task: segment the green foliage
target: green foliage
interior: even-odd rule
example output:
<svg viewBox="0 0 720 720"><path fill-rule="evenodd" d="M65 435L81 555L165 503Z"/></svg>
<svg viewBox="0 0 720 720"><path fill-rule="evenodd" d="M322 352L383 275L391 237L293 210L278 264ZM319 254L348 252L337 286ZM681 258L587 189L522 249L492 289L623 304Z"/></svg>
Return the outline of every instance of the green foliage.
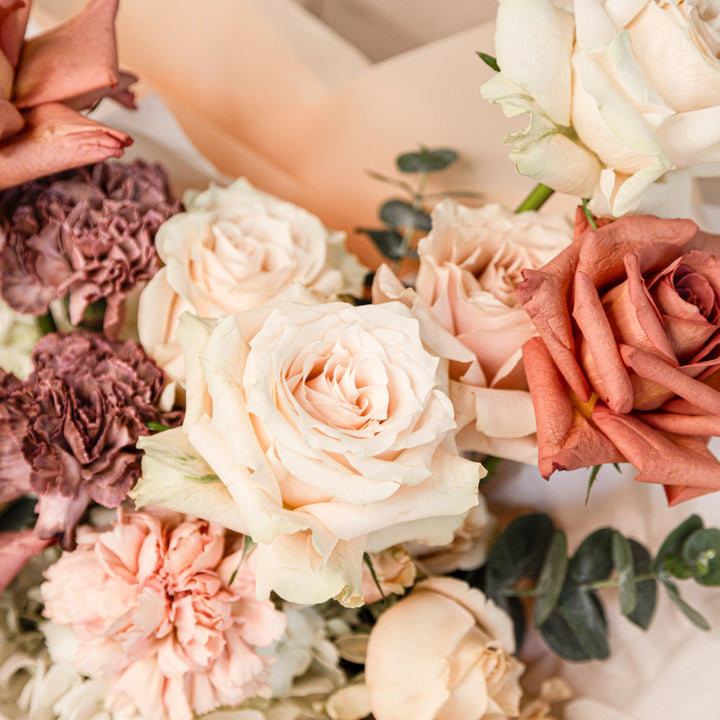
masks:
<svg viewBox="0 0 720 720"><path fill-rule="evenodd" d="M476 53L481 60L492 69L497 72L500 72L500 68L495 57L483 52L478 51Z"/></svg>
<svg viewBox="0 0 720 720"><path fill-rule="evenodd" d="M512 521L491 548L482 577L478 574L467 579L484 588L486 594L502 607L518 612L512 601L525 596L535 597L534 621L546 643L557 653L569 660L579 661L608 658L607 624L600 593L605 588L617 588L621 613L642 629L648 629L656 608L658 580L687 618L699 628L709 629L707 621L683 600L673 578L693 578L702 585L720 585L720 529L704 528L701 519L695 515L684 521L667 536L654 560L647 548L610 527L600 528L588 534L569 558L565 532L555 529L548 515L537 513L520 516Z"/></svg>
<svg viewBox="0 0 720 720"><path fill-rule="evenodd" d="M424 211L414 207L409 203L402 200L394 199L386 202L379 208L379 218L392 228L413 228L425 232L429 232L431 228L431 219L429 214Z"/></svg>
<svg viewBox="0 0 720 720"><path fill-rule="evenodd" d="M403 251L403 236L394 229L377 229L359 228L358 230L369 236L377 248L387 259L398 260L404 257L417 257L417 253L413 250Z"/></svg>
<svg viewBox="0 0 720 720"><path fill-rule="evenodd" d="M34 527L36 519L35 511L34 510L37 503L37 498L24 496L4 507L0 513L0 531L18 531Z"/></svg>
<svg viewBox="0 0 720 720"><path fill-rule="evenodd" d="M457 152L451 149L443 148L430 150L421 146L420 150L415 152L409 152L399 155L395 160L397 168L404 173L430 173L440 171L445 169L455 162L458 158Z"/></svg>

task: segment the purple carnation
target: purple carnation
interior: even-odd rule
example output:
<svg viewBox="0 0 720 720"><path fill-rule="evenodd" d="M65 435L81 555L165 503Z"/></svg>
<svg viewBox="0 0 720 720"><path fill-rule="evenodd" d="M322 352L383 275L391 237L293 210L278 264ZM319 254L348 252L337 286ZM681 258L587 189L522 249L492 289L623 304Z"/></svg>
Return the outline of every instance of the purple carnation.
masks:
<svg viewBox="0 0 720 720"><path fill-rule="evenodd" d="M0 433L9 453L0 463L0 499L9 500L30 490L38 494L36 535L45 539L62 534L62 546L67 549L74 547L74 528L91 500L107 507L118 507L140 473L141 452L136 447L137 437L147 433L147 422L176 423L179 419L179 414L163 414L156 408L164 383L164 374L133 341L115 342L96 334L78 331L68 334L48 334L37 342L33 354L35 368L24 383L8 375L0 379Z"/></svg>
<svg viewBox="0 0 720 720"><path fill-rule="evenodd" d="M180 203L174 200L169 189L166 172L159 166L139 160L131 163L105 162L36 179L0 193L0 225L4 238L0 255L0 292L9 305L20 312L41 315L47 312L50 301L69 296L70 319L74 325L79 325L89 304L105 299L104 332L113 338L120 331L124 318L124 299L127 292L143 281L149 280L159 269L159 261L153 243L154 236L161 223L180 210Z"/></svg>

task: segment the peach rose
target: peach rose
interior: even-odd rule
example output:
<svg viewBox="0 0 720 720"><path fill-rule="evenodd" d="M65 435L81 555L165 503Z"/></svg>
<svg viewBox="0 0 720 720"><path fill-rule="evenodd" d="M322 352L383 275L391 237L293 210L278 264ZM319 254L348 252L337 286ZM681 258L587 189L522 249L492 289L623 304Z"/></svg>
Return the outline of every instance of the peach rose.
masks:
<svg viewBox="0 0 720 720"><path fill-rule="evenodd" d="M592 231L580 213L576 241L540 270L527 270L517 293L541 334L524 345L524 360L538 424L539 468L546 479L557 469L574 469L609 462L630 461L640 472L636 480L663 484L671 504L720 488L720 463L706 447L709 436L720 436L720 360L718 349L720 318L720 263L718 237L697 232L697 226L690 220L663 220L650 216L627 217Z"/></svg>
<svg viewBox="0 0 720 720"><path fill-rule="evenodd" d="M533 464L537 462L535 422L522 363L521 346L537 332L514 293L514 288L522 280L521 269L543 266L572 240L572 225L563 215L532 212L516 214L494 203L475 210L445 199L432 212L433 230L419 244L420 265L414 294L405 290L386 268L377 274L373 290L373 300L402 299L413 307L425 325L434 320L460 343L450 365L451 391L458 427L456 439L459 448Z"/></svg>
<svg viewBox="0 0 720 720"><path fill-rule="evenodd" d="M365 667L367 688L371 709L376 720L479 720L483 718L503 719L517 717L522 692L518 680L525 667L515 658L512 620L481 592L454 578L435 577L418 584L411 593L382 614L370 634Z"/></svg>
<svg viewBox="0 0 720 720"><path fill-rule="evenodd" d="M258 544L258 593L267 596L271 589L293 602L312 603L335 597L348 606L362 603L361 572L363 553L382 550L413 538L436 545L449 542L469 509L477 503L477 484L482 467L458 456L452 438L454 409L445 391L447 376L439 359L422 344L418 321L399 303L355 307L344 303L321 303L309 292L296 285L290 292L296 301L281 299L246 313L227 316L215 324L184 315L179 330L187 365L187 409L183 428L145 438L143 478L131 493L137 503L184 508L252 536Z"/></svg>
<svg viewBox="0 0 720 720"><path fill-rule="evenodd" d="M691 168L695 174L717 175L720 158L720 14L716 3L703 0L630 0L619 2L540 0L501 0L498 12L495 45L501 72L482 87L483 97L501 104L507 116L530 112L531 122L527 129L509 134L505 140L514 147L510 155L520 172L561 191L590 198L593 212L619 216L635 208L648 187L670 170Z"/></svg>
<svg viewBox="0 0 720 720"><path fill-rule="evenodd" d="M174 338L179 315L185 311L204 317L218 317L224 314L248 310L269 300L290 284L297 282L325 296L347 293L361 296L365 271L355 257L344 251L344 234L327 230L318 218L303 209L257 190L243 177L226 188L213 185L203 192L188 191L183 198L186 211L175 216L161 226L155 240L157 251L165 265L154 277L142 294L138 314L138 328L142 344L174 379L181 378L183 371L180 348Z"/></svg>

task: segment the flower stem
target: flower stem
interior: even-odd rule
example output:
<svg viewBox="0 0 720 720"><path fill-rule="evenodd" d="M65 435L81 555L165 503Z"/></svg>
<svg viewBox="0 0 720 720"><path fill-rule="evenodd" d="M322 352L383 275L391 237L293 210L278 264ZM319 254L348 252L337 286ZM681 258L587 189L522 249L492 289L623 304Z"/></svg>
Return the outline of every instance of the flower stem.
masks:
<svg viewBox="0 0 720 720"><path fill-rule="evenodd" d="M543 184L537 184L516 210L516 213L521 213L530 210L538 210L550 197L554 193L553 189Z"/></svg>
<svg viewBox="0 0 720 720"><path fill-rule="evenodd" d="M605 588L619 586L620 582L617 578L608 578L610 579L581 584L576 586L578 590L589 591L599 590ZM537 595L537 587L531 588L508 589L502 593L505 597L533 597ZM658 578L655 572L648 573L637 575L633 579L636 584L649 580Z"/></svg>

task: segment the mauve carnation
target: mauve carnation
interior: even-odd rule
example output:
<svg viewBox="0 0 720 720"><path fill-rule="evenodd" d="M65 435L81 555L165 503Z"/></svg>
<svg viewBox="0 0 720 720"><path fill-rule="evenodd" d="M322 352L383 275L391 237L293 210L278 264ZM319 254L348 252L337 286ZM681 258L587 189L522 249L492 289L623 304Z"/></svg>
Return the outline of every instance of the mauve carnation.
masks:
<svg viewBox="0 0 720 720"><path fill-rule="evenodd" d="M78 547L73 553L65 553L46 573L48 580L41 588L47 616L55 623L69 625L82 643L74 658L75 669L93 678L105 679L111 687L105 703L109 709L132 701L146 720L189 720L222 705L236 706L250 697L271 695L267 680L272 659L260 657L254 648L267 646L279 639L285 628L285 616L269 601L256 600L254 552L243 559L243 538L215 524L152 508L142 513L119 513L118 522L103 532L85 526L78 531Z"/></svg>
<svg viewBox="0 0 720 720"><path fill-rule="evenodd" d="M0 254L1 292L7 303L18 311L38 315L44 314L53 300L69 296L70 319L75 326L79 324L88 305L103 299L106 303L104 330L110 336L118 334L124 319L124 299L127 292L156 273L160 264L152 241L160 224L180 210L180 204L172 198L165 171L161 167L138 160L132 163L100 163L38 179L0 193L0 227L3 237L3 246Z"/></svg>
<svg viewBox="0 0 720 720"><path fill-rule="evenodd" d="M139 474L141 453L136 447L138 437L146 433L149 421L171 423L179 418L175 414L162 414L156 407L164 386L164 375L133 341L115 342L96 334L78 331L68 334L49 334L38 340L33 352L34 369L24 383L9 375L0 378L0 501L8 501L30 491L38 493L36 535L45 539L62 534L62 546L73 548L75 527L90 500L108 507L118 506Z"/></svg>

